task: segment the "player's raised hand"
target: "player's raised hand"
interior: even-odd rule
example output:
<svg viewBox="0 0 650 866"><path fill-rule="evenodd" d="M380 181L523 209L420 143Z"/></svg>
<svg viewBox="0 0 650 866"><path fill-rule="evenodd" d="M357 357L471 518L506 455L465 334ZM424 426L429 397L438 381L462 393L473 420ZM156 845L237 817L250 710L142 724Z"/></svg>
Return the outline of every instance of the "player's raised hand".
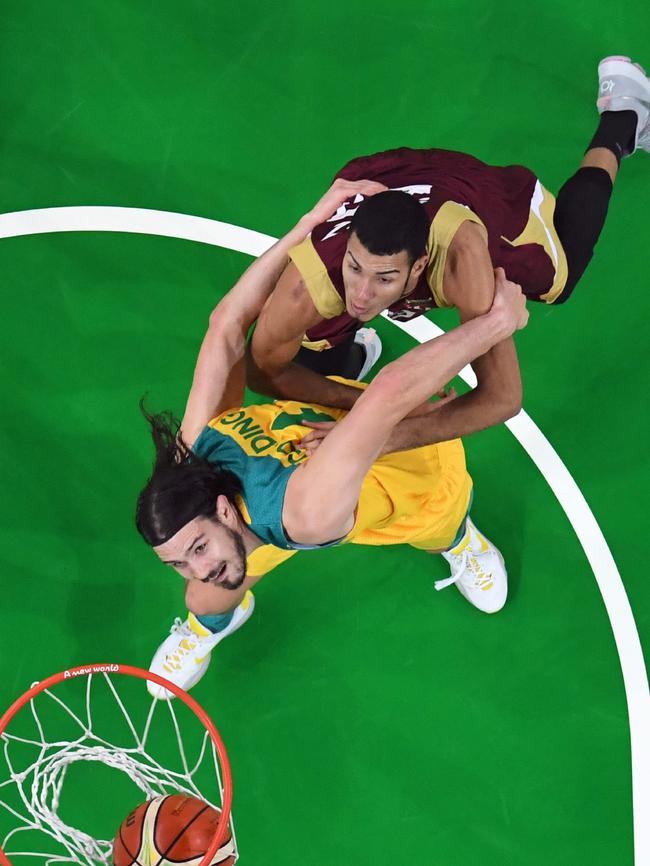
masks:
<svg viewBox="0 0 650 866"><path fill-rule="evenodd" d="M306 451L310 456L315 451L333 428L337 422L311 422L301 421L302 426L310 427L312 431L300 440L300 447Z"/></svg>
<svg viewBox="0 0 650 866"><path fill-rule="evenodd" d="M490 312L498 315L503 323L504 331L509 335L526 326L529 316L526 306L526 298L522 291L521 286L507 279L503 268L496 268L494 272L495 278L495 294L493 304Z"/></svg>
<svg viewBox="0 0 650 866"><path fill-rule="evenodd" d="M368 197L388 189L385 185L371 180L363 180L353 181L342 178L337 178L328 190L309 213L309 217L315 226L329 219L339 208L345 202L359 195Z"/></svg>

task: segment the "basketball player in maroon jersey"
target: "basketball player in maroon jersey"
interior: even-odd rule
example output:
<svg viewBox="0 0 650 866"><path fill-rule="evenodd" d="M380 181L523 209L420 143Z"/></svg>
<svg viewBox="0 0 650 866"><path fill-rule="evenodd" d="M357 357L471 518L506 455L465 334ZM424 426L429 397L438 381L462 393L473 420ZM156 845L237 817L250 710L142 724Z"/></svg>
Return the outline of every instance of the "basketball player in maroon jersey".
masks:
<svg viewBox="0 0 650 866"><path fill-rule="evenodd" d="M605 219L612 187L622 158L639 149L650 151L650 82L642 68L623 57L608 57L599 64L599 126L576 174L565 183L555 201L531 171L521 166L491 167L466 154L442 150L399 149L352 160L336 176L352 180L367 178L383 183L389 190L369 198L358 196L344 203L334 216L313 231L311 237L290 251L290 260L260 316L248 350L248 385L264 394L349 409L358 397L358 390L324 377L333 373L355 378L362 362L353 355L361 349L353 341L359 327L386 309L391 318L406 320L434 307L457 307L462 322L487 312L494 298L494 268L503 267L508 278L520 284L529 299L548 304L563 304L570 296L590 260ZM400 450L460 437L503 421L519 412L523 393L514 341L508 338L473 363L479 387L460 397L427 404L395 428L390 447ZM328 427L323 424L304 441L314 448Z"/></svg>

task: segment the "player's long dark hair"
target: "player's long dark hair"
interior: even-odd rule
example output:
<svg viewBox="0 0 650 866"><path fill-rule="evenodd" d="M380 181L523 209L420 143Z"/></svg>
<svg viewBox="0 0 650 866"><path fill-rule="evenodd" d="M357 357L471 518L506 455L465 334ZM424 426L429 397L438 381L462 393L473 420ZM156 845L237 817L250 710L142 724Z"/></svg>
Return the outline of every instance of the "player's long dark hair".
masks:
<svg viewBox="0 0 650 866"><path fill-rule="evenodd" d="M194 454L179 435L180 422L169 412L154 414L148 412L142 398L139 408L149 424L155 449L155 459L152 474L138 498L136 512L136 527L147 543L152 546L157 546L167 541L186 524L197 517L211 517L215 515L217 497L223 493L233 505L236 496L242 492L242 486L238 477L231 472Z"/></svg>

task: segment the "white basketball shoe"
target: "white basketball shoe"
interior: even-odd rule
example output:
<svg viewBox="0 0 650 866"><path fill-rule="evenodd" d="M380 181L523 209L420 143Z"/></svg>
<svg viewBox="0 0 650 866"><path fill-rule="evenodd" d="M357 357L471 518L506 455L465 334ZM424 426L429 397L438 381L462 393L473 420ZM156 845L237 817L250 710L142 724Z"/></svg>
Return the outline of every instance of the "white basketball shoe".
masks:
<svg viewBox="0 0 650 866"><path fill-rule="evenodd" d="M639 64L633 63L629 57L621 56L611 56L603 59L598 65L599 85L599 95L597 101L598 112L633 110L638 118L634 148L633 152L640 148L650 153L650 80L646 75L645 70Z"/></svg>
<svg viewBox="0 0 650 866"><path fill-rule="evenodd" d="M382 343L374 328L361 328L355 333L354 343L362 346L365 352L365 359L362 367L359 373L356 377L356 381L361 381L373 367L381 355L382 349Z"/></svg>
<svg viewBox="0 0 650 866"><path fill-rule="evenodd" d="M214 633L205 628L191 612L184 622L176 618L169 635L158 648L149 667L150 671L164 677L185 690L191 689L205 674L210 663L211 653L216 645L243 625L253 613L255 601L252 591L247 591L241 603L235 608L232 620L222 631ZM151 681L147 681L147 689L153 697L160 699L174 698L173 694L161 686Z"/></svg>
<svg viewBox="0 0 650 866"><path fill-rule="evenodd" d="M465 534L457 545L441 554L451 566L451 577L435 582L435 589L440 590L454 584L465 598L478 609L486 613L495 613L504 606L507 598L507 574L503 557L498 549L484 536L478 530L469 517L467 517Z"/></svg>

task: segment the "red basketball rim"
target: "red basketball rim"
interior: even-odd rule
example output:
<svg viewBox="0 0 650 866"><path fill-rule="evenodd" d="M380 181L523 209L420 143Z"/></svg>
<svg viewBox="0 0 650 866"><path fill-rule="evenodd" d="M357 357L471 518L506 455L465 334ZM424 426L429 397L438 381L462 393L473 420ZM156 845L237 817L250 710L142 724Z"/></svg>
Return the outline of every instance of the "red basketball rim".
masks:
<svg viewBox="0 0 650 866"><path fill-rule="evenodd" d="M105 673L127 675L154 682L172 693L194 712L208 732L217 751L222 773L223 791L221 805L221 816L214 837L199 866L208 866L228 834L232 800L232 776L228 758L224 743L212 720L198 702L185 691L170 681L152 672L134 666L111 663L97 663L73 667L53 675L35 684L12 704L0 718L0 735L5 732L10 722L25 705L40 693L67 679ZM5 866L13 866L1 846L0 847L0 865Z"/></svg>

